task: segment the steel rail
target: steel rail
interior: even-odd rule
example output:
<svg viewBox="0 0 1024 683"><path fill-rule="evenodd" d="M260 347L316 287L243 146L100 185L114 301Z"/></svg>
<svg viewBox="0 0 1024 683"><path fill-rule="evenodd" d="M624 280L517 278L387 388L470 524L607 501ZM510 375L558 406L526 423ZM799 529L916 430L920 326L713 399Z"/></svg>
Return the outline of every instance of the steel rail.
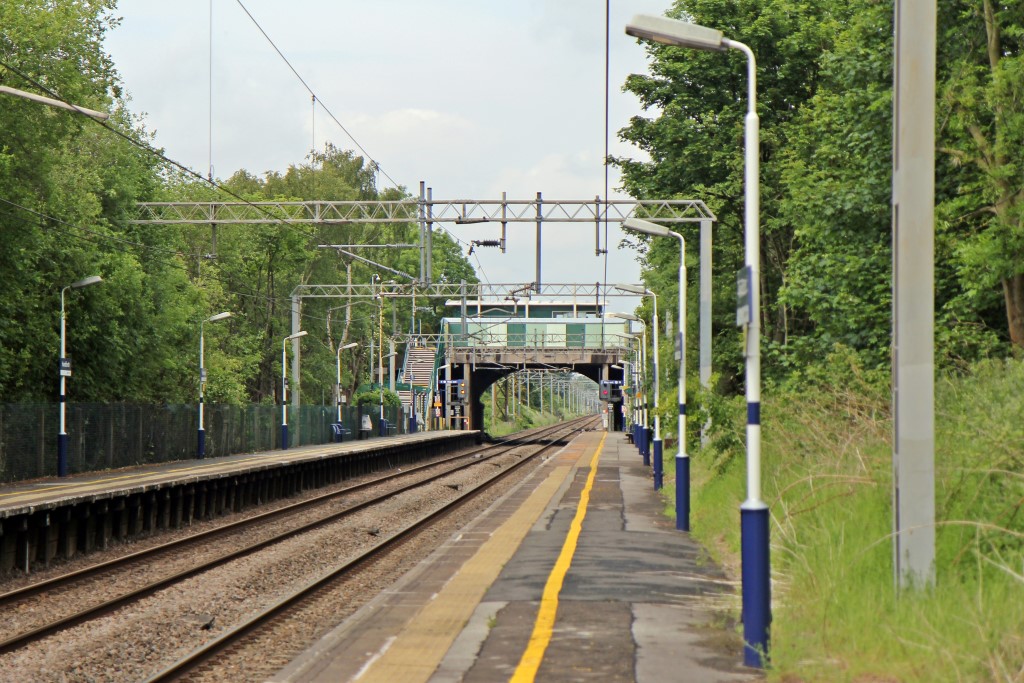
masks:
<svg viewBox="0 0 1024 683"><path fill-rule="evenodd" d="M564 436L584 429L586 425L595 423L598 418L594 416L586 416L557 426L562 433L534 453L499 472L493 477L466 491L463 495L439 508L422 516L387 538L338 567L329 571L286 597L268 606L255 615L194 650L181 659L147 679L144 683L161 683L182 678L190 671L207 662L234 645L248 634L269 623L306 599L327 588L336 580L344 579L346 574L379 557L425 528L451 513L456 509L555 445Z"/></svg>
<svg viewBox="0 0 1024 683"><path fill-rule="evenodd" d="M0 595L0 607L48 591L59 590L87 578L145 563L151 564L162 556L255 526L278 521L290 514L330 502L356 492L459 460L471 459L470 461L405 485L313 521L276 534L266 539L223 554L71 614L14 635L0 641L0 654L4 654L63 630L100 616L176 583L213 568L358 512L379 503L384 499L425 485L454 473L500 456L516 448L543 440L547 435L570 422L516 434L493 445L401 471L290 505L194 535L43 581Z"/></svg>

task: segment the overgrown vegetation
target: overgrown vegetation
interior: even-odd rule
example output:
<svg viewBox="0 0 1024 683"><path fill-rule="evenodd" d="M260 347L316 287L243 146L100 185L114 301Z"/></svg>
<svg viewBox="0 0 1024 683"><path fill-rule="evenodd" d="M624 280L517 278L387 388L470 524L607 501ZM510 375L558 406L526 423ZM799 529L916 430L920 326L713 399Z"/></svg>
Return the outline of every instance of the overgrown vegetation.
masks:
<svg viewBox="0 0 1024 683"><path fill-rule="evenodd" d="M996 360L981 362L965 373L945 373L937 385L936 486L936 588L921 592L897 593L892 570L892 430L887 383L858 366L851 353L831 357L831 372L798 387L781 389L764 404L764 495L772 510L773 619L771 680L788 681L1024 681L1024 629L1021 625L1024 563L1024 407L1016 397L1024 380L1024 361ZM693 534L726 566L737 572L739 560L739 506L745 495L744 447L732 437L743 425L743 406L737 400L730 420L717 423L707 449L692 448L694 484Z"/></svg>
<svg viewBox="0 0 1024 683"><path fill-rule="evenodd" d="M404 188L379 189L374 165L354 153L328 145L284 170L257 175L241 168L216 188L167 164L148 146L152 141L141 119L129 112L130 98L102 44L105 34L117 25L115 0L53 3L40 0L11 0L0 3L0 83L112 113L108 130L87 118L4 94L0 113L0 355L0 394L5 402L55 402L61 289L88 275L101 275L105 283L81 292L70 291L67 298L69 347L76 363L69 393L76 402L184 403L194 400L199 379L197 359L201 321L221 311L233 311L232 318L205 326L206 401L213 403L273 403L281 388L281 343L293 331L291 293L301 284L368 284L373 276L405 282L418 276L419 250L375 250L381 267L371 266L352 255L316 247L321 244L415 243L418 226L406 224L260 224L145 226L133 224L139 201L200 201L395 200L408 196ZM331 402L339 346L358 339L361 345L344 353L344 394L366 381L373 351L371 342L421 323L424 330L436 329L441 307L420 300L414 317L411 300L392 298L361 301L322 298L302 301L299 325L312 333L302 343L301 391L307 402ZM453 239L439 230L434 240L434 269L455 281L476 282L474 271Z"/></svg>

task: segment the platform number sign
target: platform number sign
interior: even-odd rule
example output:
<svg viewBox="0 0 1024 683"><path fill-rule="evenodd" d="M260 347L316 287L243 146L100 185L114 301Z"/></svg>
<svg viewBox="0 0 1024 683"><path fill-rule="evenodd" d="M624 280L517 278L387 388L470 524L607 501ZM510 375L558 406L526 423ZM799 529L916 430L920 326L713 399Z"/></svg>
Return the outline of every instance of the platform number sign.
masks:
<svg viewBox="0 0 1024 683"><path fill-rule="evenodd" d="M70 358L59 358L59 376L64 377L70 377L72 374L71 366L71 362Z"/></svg>

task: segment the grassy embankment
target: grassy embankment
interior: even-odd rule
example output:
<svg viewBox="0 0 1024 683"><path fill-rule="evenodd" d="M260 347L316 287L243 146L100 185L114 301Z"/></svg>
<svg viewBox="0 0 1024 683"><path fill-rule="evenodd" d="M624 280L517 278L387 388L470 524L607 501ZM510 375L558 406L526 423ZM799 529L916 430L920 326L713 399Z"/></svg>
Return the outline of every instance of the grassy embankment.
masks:
<svg viewBox="0 0 1024 683"><path fill-rule="evenodd" d="M515 432L536 427L546 426L567 418L560 413L554 415L549 412L542 413L532 408L520 405L517 409L515 420L502 420L500 410L497 421L492 415L489 401L484 400L484 430L492 437L500 437Z"/></svg>
<svg viewBox="0 0 1024 683"><path fill-rule="evenodd" d="M1024 462L1024 362L998 361L977 365L966 375L941 377L936 384L936 587L897 596L892 572L892 472L890 399L887 384L869 381L848 368L819 383L819 389L787 393L765 392L763 414L764 494L772 513L773 624L770 681L871 681L1024 681ZM745 494L742 403L730 405L731 428L693 457L693 533L735 577L739 567L739 505ZM665 495L673 496L672 471L666 477Z"/></svg>

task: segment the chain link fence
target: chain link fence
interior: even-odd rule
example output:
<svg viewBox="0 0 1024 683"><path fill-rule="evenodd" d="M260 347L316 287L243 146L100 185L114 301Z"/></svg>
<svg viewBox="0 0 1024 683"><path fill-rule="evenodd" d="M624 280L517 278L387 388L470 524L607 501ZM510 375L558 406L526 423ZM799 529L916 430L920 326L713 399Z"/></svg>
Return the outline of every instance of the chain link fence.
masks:
<svg viewBox="0 0 1024 683"><path fill-rule="evenodd" d="M197 405L68 404L66 416L69 474L75 474L149 464L195 459L197 453L198 419ZM57 436L59 429L59 406L55 404L0 404L0 483L9 483L57 475ZM280 449L282 416L280 406L261 405L239 406L208 404L203 408L207 458ZM289 447L324 444L335 440L332 424L337 422L337 408L333 406L303 406L288 409ZM346 407L341 408L346 440L359 434L363 413L370 416L373 436L379 434L380 409L376 406ZM388 434L407 433L408 421L402 408L385 407L385 418L392 427Z"/></svg>

